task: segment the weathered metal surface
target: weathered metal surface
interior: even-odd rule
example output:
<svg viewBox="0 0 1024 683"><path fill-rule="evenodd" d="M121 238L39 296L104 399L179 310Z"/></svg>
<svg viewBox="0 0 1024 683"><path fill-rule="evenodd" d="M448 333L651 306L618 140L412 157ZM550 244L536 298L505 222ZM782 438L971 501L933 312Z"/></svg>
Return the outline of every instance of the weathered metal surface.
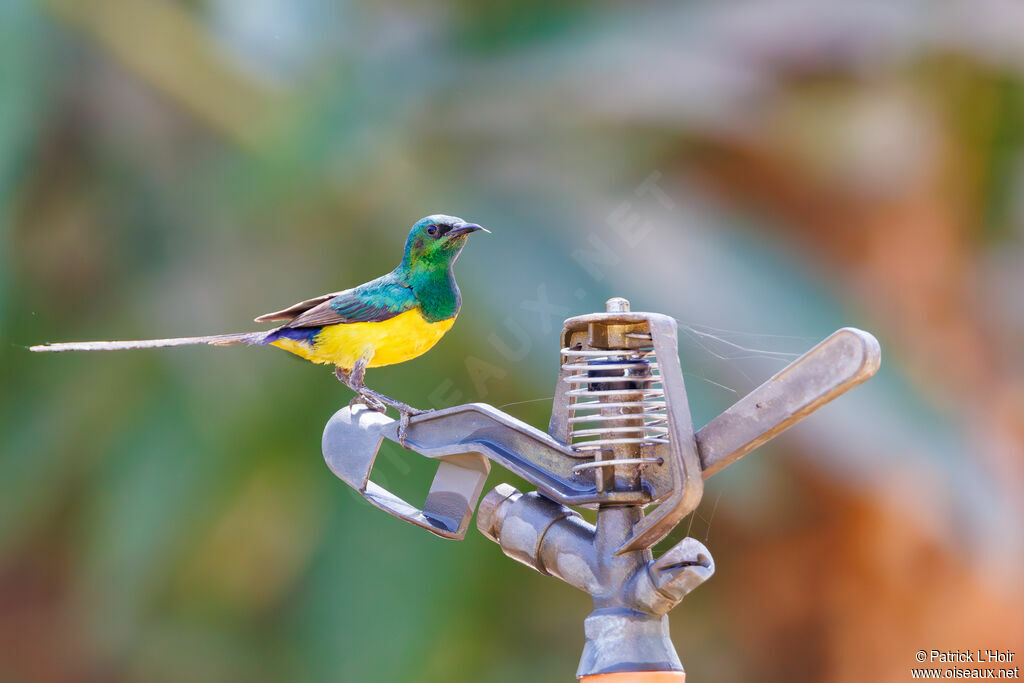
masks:
<svg viewBox="0 0 1024 683"><path fill-rule="evenodd" d="M648 489L673 491L644 518L641 506L599 505L596 528L573 515L572 511L535 493L523 495L506 484L491 492L482 504L477 526L510 557L545 574L552 575L592 595L596 609L585 622L586 643L577 675L582 676L628 671L683 671L668 634L667 614L683 597L715 573L710 551L695 539L685 538L654 561L649 549L700 503L703 479L731 464L826 403L874 375L880 364L879 343L868 333L851 328L840 329L781 371L693 435L676 347L674 319L630 311L620 302L612 312L569 319L563 333L563 354L573 342L578 357L592 344L606 342L618 333L617 344L627 344L646 335L657 356L669 423L667 445L654 440L641 448L615 436L631 436L629 416L601 418L608 426L605 452L574 466L576 471L610 467L634 467ZM563 362L550 425L552 437L564 443L572 439L571 371L579 372L580 361ZM605 361L594 369L601 378L616 374L609 369L630 367L625 361ZM602 495L612 494L631 480L616 477ZM625 325L617 332L598 329L602 325ZM663 458L663 465L650 466L651 456ZM601 435L600 427L588 431Z"/></svg>
<svg viewBox="0 0 1024 683"><path fill-rule="evenodd" d="M597 491L592 481L578 477L577 467L594 465L551 436L488 405L468 404L412 416L407 433L408 447L426 457L441 458L463 454L484 456L532 483L553 501L572 506L603 504L660 504L642 520L620 551L653 545L699 502L701 490L694 472L699 462L703 478L711 476L841 394L868 379L879 368L880 352L877 340L868 333L852 328L840 329L703 427L693 438L686 438L690 428L684 388L672 379L679 369L677 356L670 352L675 340L673 320L635 313L654 325L654 338L665 388L671 443L650 450L665 463L644 467L644 488L639 491ZM366 482L382 438L397 441L398 422L378 412L358 409L358 420L343 409L332 420L324 442L325 456L334 473L358 490L368 492L382 502L393 503L386 494ZM685 445L695 443L692 451Z"/></svg>
<svg viewBox="0 0 1024 683"><path fill-rule="evenodd" d="M708 550L693 538L684 539L655 561L649 548L618 554L617 550L632 531L641 514L638 506L612 506L599 508L597 526L582 520L577 513L534 492L525 494L504 483L486 495L480 506L476 525L484 535L498 543L505 555L546 575L554 576L593 596L596 610L585 622L586 644L578 675L643 670L683 670L668 635L667 613L691 591L714 573L714 565Z"/></svg>
<svg viewBox="0 0 1024 683"><path fill-rule="evenodd" d="M481 502L476 526L510 557L546 575L554 576L593 596L595 610L585 622L586 643L578 675L587 676L629 671L683 671L668 634L667 612L714 573L714 562L706 546L686 537L654 561L651 549L700 503L704 479L726 467L841 394L871 377L880 365L880 348L873 335L850 327L838 330L694 434L677 349L676 320L660 314L630 312L626 300L612 299L607 311L568 319L562 333L562 361L548 434L484 404L469 404L416 415L407 423L407 447L440 463L424 508L419 510L369 480L374 460L383 439L398 441L399 422L359 406L339 411L328 424L323 441L325 459L332 470L379 508L446 538L463 538L492 460L531 483L539 490L524 494L506 484L498 485ZM597 525L588 523L569 507L597 507Z"/></svg>
<svg viewBox="0 0 1024 683"><path fill-rule="evenodd" d="M668 615L652 616L636 612L627 608L598 608L584 620L585 645L577 672L577 677L622 672L653 671L683 671L683 666L670 639Z"/></svg>
<svg viewBox="0 0 1024 683"><path fill-rule="evenodd" d="M632 579L628 591L631 606L639 611L657 615L665 614L681 601L686 595L714 574L715 566L709 550L701 543L695 539L688 537L683 539L655 560L646 564L647 572L637 572Z"/></svg>
<svg viewBox="0 0 1024 683"><path fill-rule="evenodd" d="M639 522L616 551L621 553L652 546L670 533L680 520L696 507L702 495L703 481L683 375L678 356L677 324L674 318L659 313L631 312L626 299L614 298L607 302L605 312L576 316L565 321L561 339L565 354L575 344L586 354L590 348L596 351L651 348L658 364L667 428L667 444L653 439L647 445L612 447L581 467L615 467L618 485L612 480L610 490L601 490L606 497L622 489L621 482L636 478L652 495L656 504ZM575 367L563 356L549 428L552 437L564 443L569 440L571 403L567 367ZM620 409L624 419L630 416L628 409ZM627 418L613 425L630 425ZM642 397L636 400L639 407L645 405ZM652 459L660 462L648 464Z"/></svg>
<svg viewBox="0 0 1024 683"><path fill-rule="evenodd" d="M423 508L419 509L369 479L385 431L396 421L358 404L338 411L327 424L322 439L322 449L328 467L340 478L362 494L368 501L380 509L442 537L458 540L464 538L490 468L489 462L481 454L465 453L431 456L440 461Z"/></svg>
<svg viewBox="0 0 1024 683"><path fill-rule="evenodd" d="M474 403L418 414L410 419L406 434L406 446L427 457L439 457L465 453L480 454L533 484L549 498L565 505L584 506L606 501L617 504L648 504L653 498L652 492L645 490L615 492L609 495L598 494L592 482L577 476L572 467L580 462L580 456L539 429L506 414L487 404ZM382 430L383 437L398 442L398 423L394 420ZM658 491L659 495L666 495L668 491Z"/></svg>
<svg viewBox="0 0 1024 683"><path fill-rule="evenodd" d="M662 474L671 480L671 494L639 521L617 549L617 553L651 547L668 535L683 518L697 507L703 494L703 481L678 351L676 319L658 314L647 314L655 353L660 365L661 379L666 398L669 429L669 443L664 447L657 447L654 451L666 450L664 466L648 470L655 476Z"/></svg>
<svg viewBox="0 0 1024 683"><path fill-rule="evenodd" d="M715 474L827 403L873 376L880 366L881 354L879 343L872 334L848 326L835 332L699 430L696 439L705 478Z"/></svg>

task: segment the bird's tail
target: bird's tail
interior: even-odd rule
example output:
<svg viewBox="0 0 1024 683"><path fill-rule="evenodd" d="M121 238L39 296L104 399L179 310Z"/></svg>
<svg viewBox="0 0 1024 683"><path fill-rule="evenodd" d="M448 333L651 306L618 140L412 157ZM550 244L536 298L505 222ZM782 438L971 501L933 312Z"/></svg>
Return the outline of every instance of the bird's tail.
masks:
<svg viewBox="0 0 1024 683"><path fill-rule="evenodd" d="M263 344L269 332L268 331L226 334L205 336L126 341L102 341L57 343L33 346L29 349L34 352L98 351L104 351L168 347L189 345L206 344L218 346L240 344Z"/></svg>

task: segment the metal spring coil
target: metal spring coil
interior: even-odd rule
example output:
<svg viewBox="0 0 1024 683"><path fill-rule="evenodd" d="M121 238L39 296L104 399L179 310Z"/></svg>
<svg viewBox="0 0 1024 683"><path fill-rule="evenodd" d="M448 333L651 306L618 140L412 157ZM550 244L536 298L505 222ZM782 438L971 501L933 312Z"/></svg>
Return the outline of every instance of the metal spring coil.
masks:
<svg viewBox="0 0 1024 683"><path fill-rule="evenodd" d="M565 348L560 351L567 360L562 367L569 373L563 380L574 386L569 390L568 444L576 451L591 452L610 450L616 446L630 444L638 447L669 443L665 396L658 370L658 363L652 349L612 350L588 350L577 348ZM621 421L638 418L643 424L623 426L606 426L610 422ZM624 460L606 461L579 465L573 469L605 465L615 461L626 465ZM631 460L658 462L659 458L640 458ZM622 374L608 376L609 372Z"/></svg>

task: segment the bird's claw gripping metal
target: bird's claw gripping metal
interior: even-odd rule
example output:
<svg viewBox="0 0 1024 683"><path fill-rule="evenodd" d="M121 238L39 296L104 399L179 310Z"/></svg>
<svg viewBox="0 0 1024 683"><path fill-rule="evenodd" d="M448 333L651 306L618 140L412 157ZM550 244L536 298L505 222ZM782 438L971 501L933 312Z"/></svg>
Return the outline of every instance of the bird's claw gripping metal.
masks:
<svg viewBox="0 0 1024 683"><path fill-rule="evenodd" d="M365 395L361 393L357 393L350 401L348 405L349 408L360 405L379 413L385 413L387 409L386 405L372 397Z"/></svg>
<svg viewBox="0 0 1024 683"><path fill-rule="evenodd" d="M323 441L324 456L332 470L379 508L445 538L463 539L492 461L536 486L537 492L522 494L505 483L492 490L481 502L476 526L509 556L547 575L556 576L594 596L595 610L585 622L586 644L578 675L634 670L683 670L668 637L667 612L715 571L710 551L692 538L685 538L655 560L650 550L699 504L704 481L834 398L871 377L880 365L880 348L872 335L853 328L841 328L697 431L693 431L677 348L675 319L660 314L631 312L625 299L611 299L607 311L567 319L562 334L562 364L547 434L486 404L467 404L420 414L402 403L401 422L354 405L341 410L328 422ZM368 479L382 440L392 440L440 463L423 509L417 509ZM597 525L586 523L571 507L598 508Z"/></svg>
<svg viewBox="0 0 1024 683"><path fill-rule="evenodd" d="M407 441L408 430L411 414L407 412L400 412L400 419L397 434L399 444L404 448L409 449Z"/></svg>
<svg viewBox="0 0 1024 683"><path fill-rule="evenodd" d="M340 368L335 369L334 374L338 380L356 392L356 396L351 399L348 405L349 409L361 405L379 413L386 413L388 407L392 407L399 412L400 418L397 436L397 440L403 448L408 448L407 441L407 431L411 417L431 410L423 411L368 388L362 383L367 363L362 359L351 372L347 372Z"/></svg>

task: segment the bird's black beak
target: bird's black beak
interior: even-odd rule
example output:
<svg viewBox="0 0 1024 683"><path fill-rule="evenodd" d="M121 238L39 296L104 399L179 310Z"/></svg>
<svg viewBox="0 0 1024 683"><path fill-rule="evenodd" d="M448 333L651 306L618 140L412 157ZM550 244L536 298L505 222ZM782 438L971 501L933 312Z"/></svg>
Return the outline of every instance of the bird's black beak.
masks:
<svg viewBox="0 0 1024 683"><path fill-rule="evenodd" d="M461 223L453 226L451 230L447 234L448 238L452 238L473 233L473 232L482 231L490 233L490 231L477 224L471 223Z"/></svg>

